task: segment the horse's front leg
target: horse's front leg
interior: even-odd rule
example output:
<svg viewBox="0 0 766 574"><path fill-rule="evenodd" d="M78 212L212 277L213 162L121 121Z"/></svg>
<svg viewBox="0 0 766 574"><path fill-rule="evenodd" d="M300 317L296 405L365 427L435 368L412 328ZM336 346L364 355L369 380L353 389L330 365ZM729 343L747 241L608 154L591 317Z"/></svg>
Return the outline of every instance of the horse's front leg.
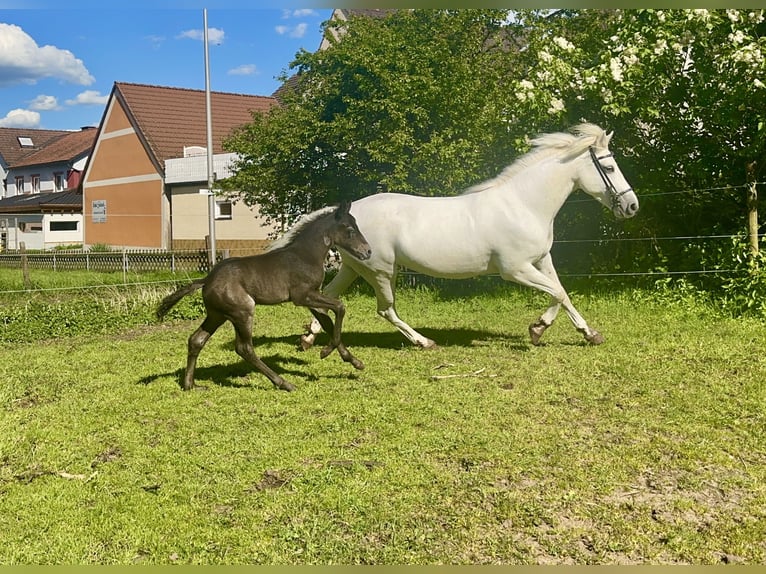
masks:
<svg viewBox="0 0 766 574"><path fill-rule="evenodd" d="M331 354L334 349L337 349L341 357L345 362L349 362L357 369L361 370L365 367L361 361L352 355L350 351L346 348L341 339L342 325L345 312L345 307L341 301L319 293L308 295L305 305L309 307L315 318L331 338L331 342L321 350L320 357L324 359ZM335 315L335 321L334 325L328 314L324 313L321 309L329 309L333 311Z"/></svg>

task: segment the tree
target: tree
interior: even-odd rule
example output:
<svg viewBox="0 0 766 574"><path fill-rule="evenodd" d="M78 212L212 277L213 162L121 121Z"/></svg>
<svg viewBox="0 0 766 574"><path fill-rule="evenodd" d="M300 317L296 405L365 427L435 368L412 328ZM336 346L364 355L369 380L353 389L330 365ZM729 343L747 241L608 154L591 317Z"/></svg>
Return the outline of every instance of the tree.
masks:
<svg viewBox="0 0 766 574"><path fill-rule="evenodd" d="M621 166L641 193L693 190L704 191L653 197L643 205L641 216L619 227L606 221L607 232L616 235L630 229L651 236L733 233L744 230L745 208L744 186L749 165L755 178L764 175L766 91L764 84L765 28L763 10L579 10L566 12L554 19L527 18L529 52L534 55L530 69L537 69L536 77L517 80L526 87L520 103L530 100L558 98L563 118L586 116L617 132ZM671 258L679 269L683 259L694 260L697 269L704 247L678 242L655 247L655 263Z"/></svg>
<svg viewBox="0 0 766 574"><path fill-rule="evenodd" d="M764 62L766 40L763 10L573 10L532 10L400 10L383 19L355 18L343 23L325 22L326 29L341 25L345 32L328 50L296 55L297 83L280 106L241 129L227 144L241 158L228 188L242 190L244 199L275 219L384 189L422 194L451 194L494 174L526 150L527 137L543 131L559 131L582 121L591 121L617 133L614 143L622 169L645 198L640 216L621 224L604 217L593 234L594 212L564 209L556 224L559 237L580 236L585 225L589 236L637 234L650 237L734 232L744 226L744 195L737 190L745 183L748 165L757 179L764 173L766 94ZM641 261L644 270L665 263L668 258L700 260L698 247L676 243L677 249L658 245L650 252L642 243L620 254L627 261ZM717 191L663 195L667 191L721 189ZM603 256L602 263L613 267L614 255Z"/></svg>
<svg viewBox="0 0 766 574"><path fill-rule="evenodd" d="M345 23L327 22L326 27L342 26L343 32L327 51L298 53L293 66L297 71L294 89L286 91L283 104L239 130L226 144L241 157L227 188L243 190L243 197L249 204L259 204L264 214L274 219L345 199L359 198L380 189L425 194L450 194L495 173L512 159L514 142L522 141L530 126L510 123L502 94L507 92L520 64L514 39L521 26L507 21L507 10L402 10L380 19L353 17Z"/></svg>

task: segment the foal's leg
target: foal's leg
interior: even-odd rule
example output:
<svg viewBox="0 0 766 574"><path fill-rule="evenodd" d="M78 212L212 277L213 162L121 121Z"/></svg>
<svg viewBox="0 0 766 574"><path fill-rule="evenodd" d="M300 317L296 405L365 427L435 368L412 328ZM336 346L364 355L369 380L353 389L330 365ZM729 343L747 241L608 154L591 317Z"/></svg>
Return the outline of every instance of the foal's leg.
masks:
<svg viewBox="0 0 766 574"><path fill-rule="evenodd" d="M360 275L348 265L342 263L338 272L334 278L322 290L325 295L334 298L338 298L354 281ZM304 351L307 350L314 344L316 336L323 328L321 322L315 315L308 328L308 332L301 336L301 347ZM332 333L333 328L330 330L324 329L328 334Z"/></svg>
<svg viewBox="0 0 766 574"><path fill-rule="evenodd" d="M188 346L187 364L183 381L183 390L189 390L195 387L194 378L194 373L196 366L197 358L200 352L209 339L218 328L225 322L225 318L217 313L213 312L209 312L202 324L188 339Z"/></svg>
<svg viewBox="0 0 766 574"><path fill-rule="evenodd" d="M550 295L552 303L539 319L530 326L530 334L533 344L539 344L539 340L545 330L554 320L560 306L563 306L573 324L589 343L596 345L604 342L602 335L594 329L590 328L585 320L574 307L568 295L558 279L549 253L535 266L527 264L518 269L501 273L502 278L513 280L521 284L538 289Z"/></svg>
<svg viewBox="0 0 766 574"><path fill-rule="evenodd" d="M345 306L341 301L317 291L306 293L301 297L297 297L292 301L297 305L309 307L316 320L331 337L331 343L322 349L320 357L325 358L336 348L344 361L350 363L356 368L360 370L364 368L364 364L350 353L341 340L342 325L345 312ZM323 309L333 310L335 317L334 325L329 316L321 311Z"/></svg>
<svg viewBox="0 0 766 574"><path fill-rule="evenodd" d="M276 387L287 391L291 391L295 390L295 386L288 382L270 368L255 354L252 342L252 326L253 314L252 309L243 309L230 319L235 329L235 349L238 355L253 366L270 380Z"/></svg>

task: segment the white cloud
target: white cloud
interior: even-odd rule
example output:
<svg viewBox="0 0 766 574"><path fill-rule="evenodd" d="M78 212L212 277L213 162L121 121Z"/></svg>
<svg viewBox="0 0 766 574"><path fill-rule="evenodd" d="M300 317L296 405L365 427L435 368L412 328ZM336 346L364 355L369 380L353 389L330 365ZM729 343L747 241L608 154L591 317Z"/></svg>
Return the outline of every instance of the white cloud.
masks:
<svg viewBox="0 0 766 574"><path fill-rule="evenodd" d="M292 38L303 38L307 30L308 25L305 23L301 23L293 27L282 25L275 26L275 31L280 35L287 35Z"/></svg>
<svg viewBox="0 0 766 574"><path fill-rule="evenodd" d="M56 78L66 82L81 85L90 85L95 81L94 77L90 74L80 59L76 58L72 52L48 45L39 47L33 38L16 25L0 23L0 86L24 83L33 84L44 78Z"/></svg>
<svg viewBox="0 0 766 574"><path fill-rule="evenodd" d="M109 95L101 95L97 90L87 90L77 95L74 99L69 99L64 102L69 106L84 105L106 105Z"/></svg>
<svg viewBox="0 0 766 574"><path fill-rule="evenodd" d="M254 64L244 64L235 68L228 70L227 74L232 75L254 75L259 72Z"/></svg>
<svg viewBox="0 0 766 574"><path fill-rule="evenodd" d="M165 41L165 37L160 35L149 35L144 38L148 43L152 49L156 50L160 48Z"/></svg>
<svg viewBox="0 0 766 574"><path fill-rule="evenodd" d="M282 14L283 19L287 19L291 17L300 18L314 16L318 15L316 11L312 9L294 9L296 10L283 9Z"/></svg>
<svg viewBox="0 0 766 574"><path fill-rule="evenodd" d="M40 123L40 114L34 111L19 109L13 109L4 118L0 118L0 127L17 128L37 128Z"/></svg>
<svg viewBox="0 0 766 574"><path fill-rule="evenodd" d="M35 99L31 101L29 106L31 110L43 111L47 111L60 109L57 98L55 96L45 95L38 95Z"/></svg>
<svg viewBox="0 0 766 574"><path fill-rule="evenodd" d="M218 44L222 44L225 37L225 33L222 29L214 28L208 28L208 39L209 43ZM191 29L183 32L176 37L179 39L187 38L202 41L204 40L204 30L200 29Z"/></svg>

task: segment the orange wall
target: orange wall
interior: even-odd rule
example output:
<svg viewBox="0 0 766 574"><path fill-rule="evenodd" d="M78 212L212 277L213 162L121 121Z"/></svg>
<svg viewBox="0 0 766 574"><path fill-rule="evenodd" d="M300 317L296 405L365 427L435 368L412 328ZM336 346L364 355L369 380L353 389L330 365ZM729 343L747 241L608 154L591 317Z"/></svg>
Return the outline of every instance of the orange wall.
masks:
<svg viewBox="0 0 766 574"><path fill-rule="evenodd" d="M116 131L132 127L130 121L121 106L115 101L115 105L114 105L107 121L105 122L103 132L107 134Z"/></svg>
<svg viewBox="0 0 766 574"><path fill-rule="evenodd" d="M84 230L86 243L90 245L98 243L114 246L163 247L162 235L161 206L163 184L161 180L155 181L105 186L89 189L84 198L84 207L85 223ZM92 204L93 200L106 200L106 223L94 223L92 216Z"/></svg>
<svg viewBox="0 0 766 574"><path fill-rule="evenodd" d="M122 136L100 140L95 155L95 161L92 160L87 176L86 182L90 183L101 180L158 173L135 133L131 133Z"/></svg>
<svg viewBox="0 0 766 574"><path fill-rule="evenodd" d="M168 228L163 220L164 182L135 132L127 130L133 127L115 98L111 103L109 114L96 143L83 183L84 243L88 245L101 244L124 247L143 247L166 248L163 230ZM92 204L94 200L106 200L106 223L93 223ZM104 137L119 130L126 131L114 137Z"/></svg>

